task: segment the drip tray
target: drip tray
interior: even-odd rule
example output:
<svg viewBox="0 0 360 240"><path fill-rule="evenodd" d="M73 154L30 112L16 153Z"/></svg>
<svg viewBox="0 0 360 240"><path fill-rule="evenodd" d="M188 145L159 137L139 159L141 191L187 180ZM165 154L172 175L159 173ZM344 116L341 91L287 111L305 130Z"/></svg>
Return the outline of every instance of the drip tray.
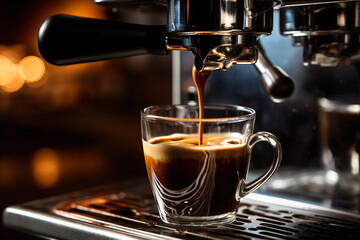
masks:
<svg viewBox="0 0 360 240"><path fill-rule="evenodd" d="M221 226L211 227L192 227L180 228L162 222L159 216L147 181L141 180L118 184L31 202L8 207L4 212L3 219L6 227L31 234L47 238L68 239L98 239L102 238L109 239L360 239L360 216L314 205L307 203L261 194L252 193L243 199L235 222Z"/></svg>

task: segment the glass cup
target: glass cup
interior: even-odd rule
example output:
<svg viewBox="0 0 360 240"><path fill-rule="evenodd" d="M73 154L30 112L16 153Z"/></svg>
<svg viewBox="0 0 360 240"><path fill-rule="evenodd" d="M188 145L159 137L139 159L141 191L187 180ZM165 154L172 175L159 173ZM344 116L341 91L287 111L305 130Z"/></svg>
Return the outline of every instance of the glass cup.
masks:
<svg viewBox="0 0 360 240"><path fill-rule="evenodd" d="M340 184L347 188L357 189L358 193L360 190L360 186L359 182L360 178L360 104L350 103L343 98L342 101L323 98L319 99L319 116L322 162L326 172L326 179L329 184Z"/></svg>
<svg viewBox="0 0 360 240"><path fill-rule="evenodd" d="M154 197L156 201L161 219L166 223L191 226L214 225L232 222L236 218L236 214L241 198L258 188L272 176L280 165L282 154L281 146L277 138L270 133L264 132L253 133L255 118L255 111L250 108L232 105L206 105L204 110L205 118L201 120L203 129L203 144L199 146L199 129L198 106L184 105L164 105L145 108L141 113L142 135L142 141L147 171ZM274 151L272 163L269 169L262 175L250 183L245 182L248 171L252 148L260 141L264 141L270 144Z"/></svg>

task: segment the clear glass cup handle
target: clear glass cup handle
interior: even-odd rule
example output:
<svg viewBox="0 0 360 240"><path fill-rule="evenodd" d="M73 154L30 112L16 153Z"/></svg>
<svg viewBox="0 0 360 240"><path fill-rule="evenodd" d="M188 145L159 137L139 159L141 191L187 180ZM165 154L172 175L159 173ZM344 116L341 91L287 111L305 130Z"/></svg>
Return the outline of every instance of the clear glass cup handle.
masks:
<svg viewBox="0 0 360 240"><path fill-rule="evenodd" d="M257 178L251 182L249 183L241 182L240 185L239 197L241 198L245 196L258 188L263 184L270 179L270 178L276 171L280 165L282 157L282 150L281 145L279 141L273 134L266 132L259 132L252 135L249 140L249 143L250 153L255 144L259 142L264 141L268 143L272 146L273 150L273 159L272 163L270 167L267 171Z"/></svg>

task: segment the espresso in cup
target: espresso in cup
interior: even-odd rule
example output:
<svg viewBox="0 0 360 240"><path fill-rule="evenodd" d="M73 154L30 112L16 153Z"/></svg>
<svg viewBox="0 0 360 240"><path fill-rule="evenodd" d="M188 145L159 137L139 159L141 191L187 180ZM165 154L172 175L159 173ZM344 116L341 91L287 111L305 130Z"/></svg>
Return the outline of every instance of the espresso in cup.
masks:
<svg viewBox="0 0 360 240"><path fill-rule="evenodd" d="M270 178L280 165L282 152L280 143L274 135L266 132L253 133L255 118L255 111L250 108L232 105L204 105L204 89L211 72L200 72L194 66L192 71L194 80L198 93L198 106L182 105L170 105L152 106L145 109L141 112L143 148L147 171L152 189L159 211L160 216L163 221L171 224L196 226L222 224L231 222L235 220L238 206L241 198L258 188ZM245 182L249 164L252 147L259 141L268 142L274 149L273 161L269 169L257 179L249 183Z"/></svg>
<svg viewBox="0 0 360 240"><path fill-rule="evenodd" d="M204 115L214 117L201 119L203 129L202 144L199 144L199 128L200 124L198 116L199 106L181 105L162 105L148 107L142 111L142 138L144 154L147 171L154 197L156 201L161 219L167 223L178 225L188 225L195 226L224 224L235 220L238 206L242 198L266 182L275 172L280 165L282 152L280 143L275 136L267 132L253 133L255 118L255 111L250 108L232 105L204 105ZM273 160L269 169L258 178L247 184L246 179L252 149L260 140L269 143L274 150Z"/></svg>
<svg viewBox="0 0 360 240"><path fill-rule="evenodd" d="M239 192L238 184L245 181L249 164L249 151L242 137L236 133L232 134L228 133L219 135L209 134L203 134L203 145L198 146L198 134L177 134L155 138L148 141L143 141L144 153L147 171L154 195L158 203L162 205L164 214L172 214L178 216L190 216L194 217L199 216L219 216L236 211L239 203Z"/></svg>

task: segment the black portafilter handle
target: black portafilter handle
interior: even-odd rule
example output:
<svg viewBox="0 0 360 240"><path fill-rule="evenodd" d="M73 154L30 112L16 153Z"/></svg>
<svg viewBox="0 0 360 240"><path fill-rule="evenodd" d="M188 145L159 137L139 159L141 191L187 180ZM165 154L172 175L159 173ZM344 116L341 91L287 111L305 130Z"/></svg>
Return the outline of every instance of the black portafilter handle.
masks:
<svg viewBox="0 0 360 240"><path fill-rule="evenodd" d="M44 59L50 63L57 65L64 65L97 61L138 55L149 54L165 55L169 53L166 46L166 26L154 26L142 25L79 17L67 15L54 15L46 20L42 25L39 32L38 41L39 50Z"/></svg>

